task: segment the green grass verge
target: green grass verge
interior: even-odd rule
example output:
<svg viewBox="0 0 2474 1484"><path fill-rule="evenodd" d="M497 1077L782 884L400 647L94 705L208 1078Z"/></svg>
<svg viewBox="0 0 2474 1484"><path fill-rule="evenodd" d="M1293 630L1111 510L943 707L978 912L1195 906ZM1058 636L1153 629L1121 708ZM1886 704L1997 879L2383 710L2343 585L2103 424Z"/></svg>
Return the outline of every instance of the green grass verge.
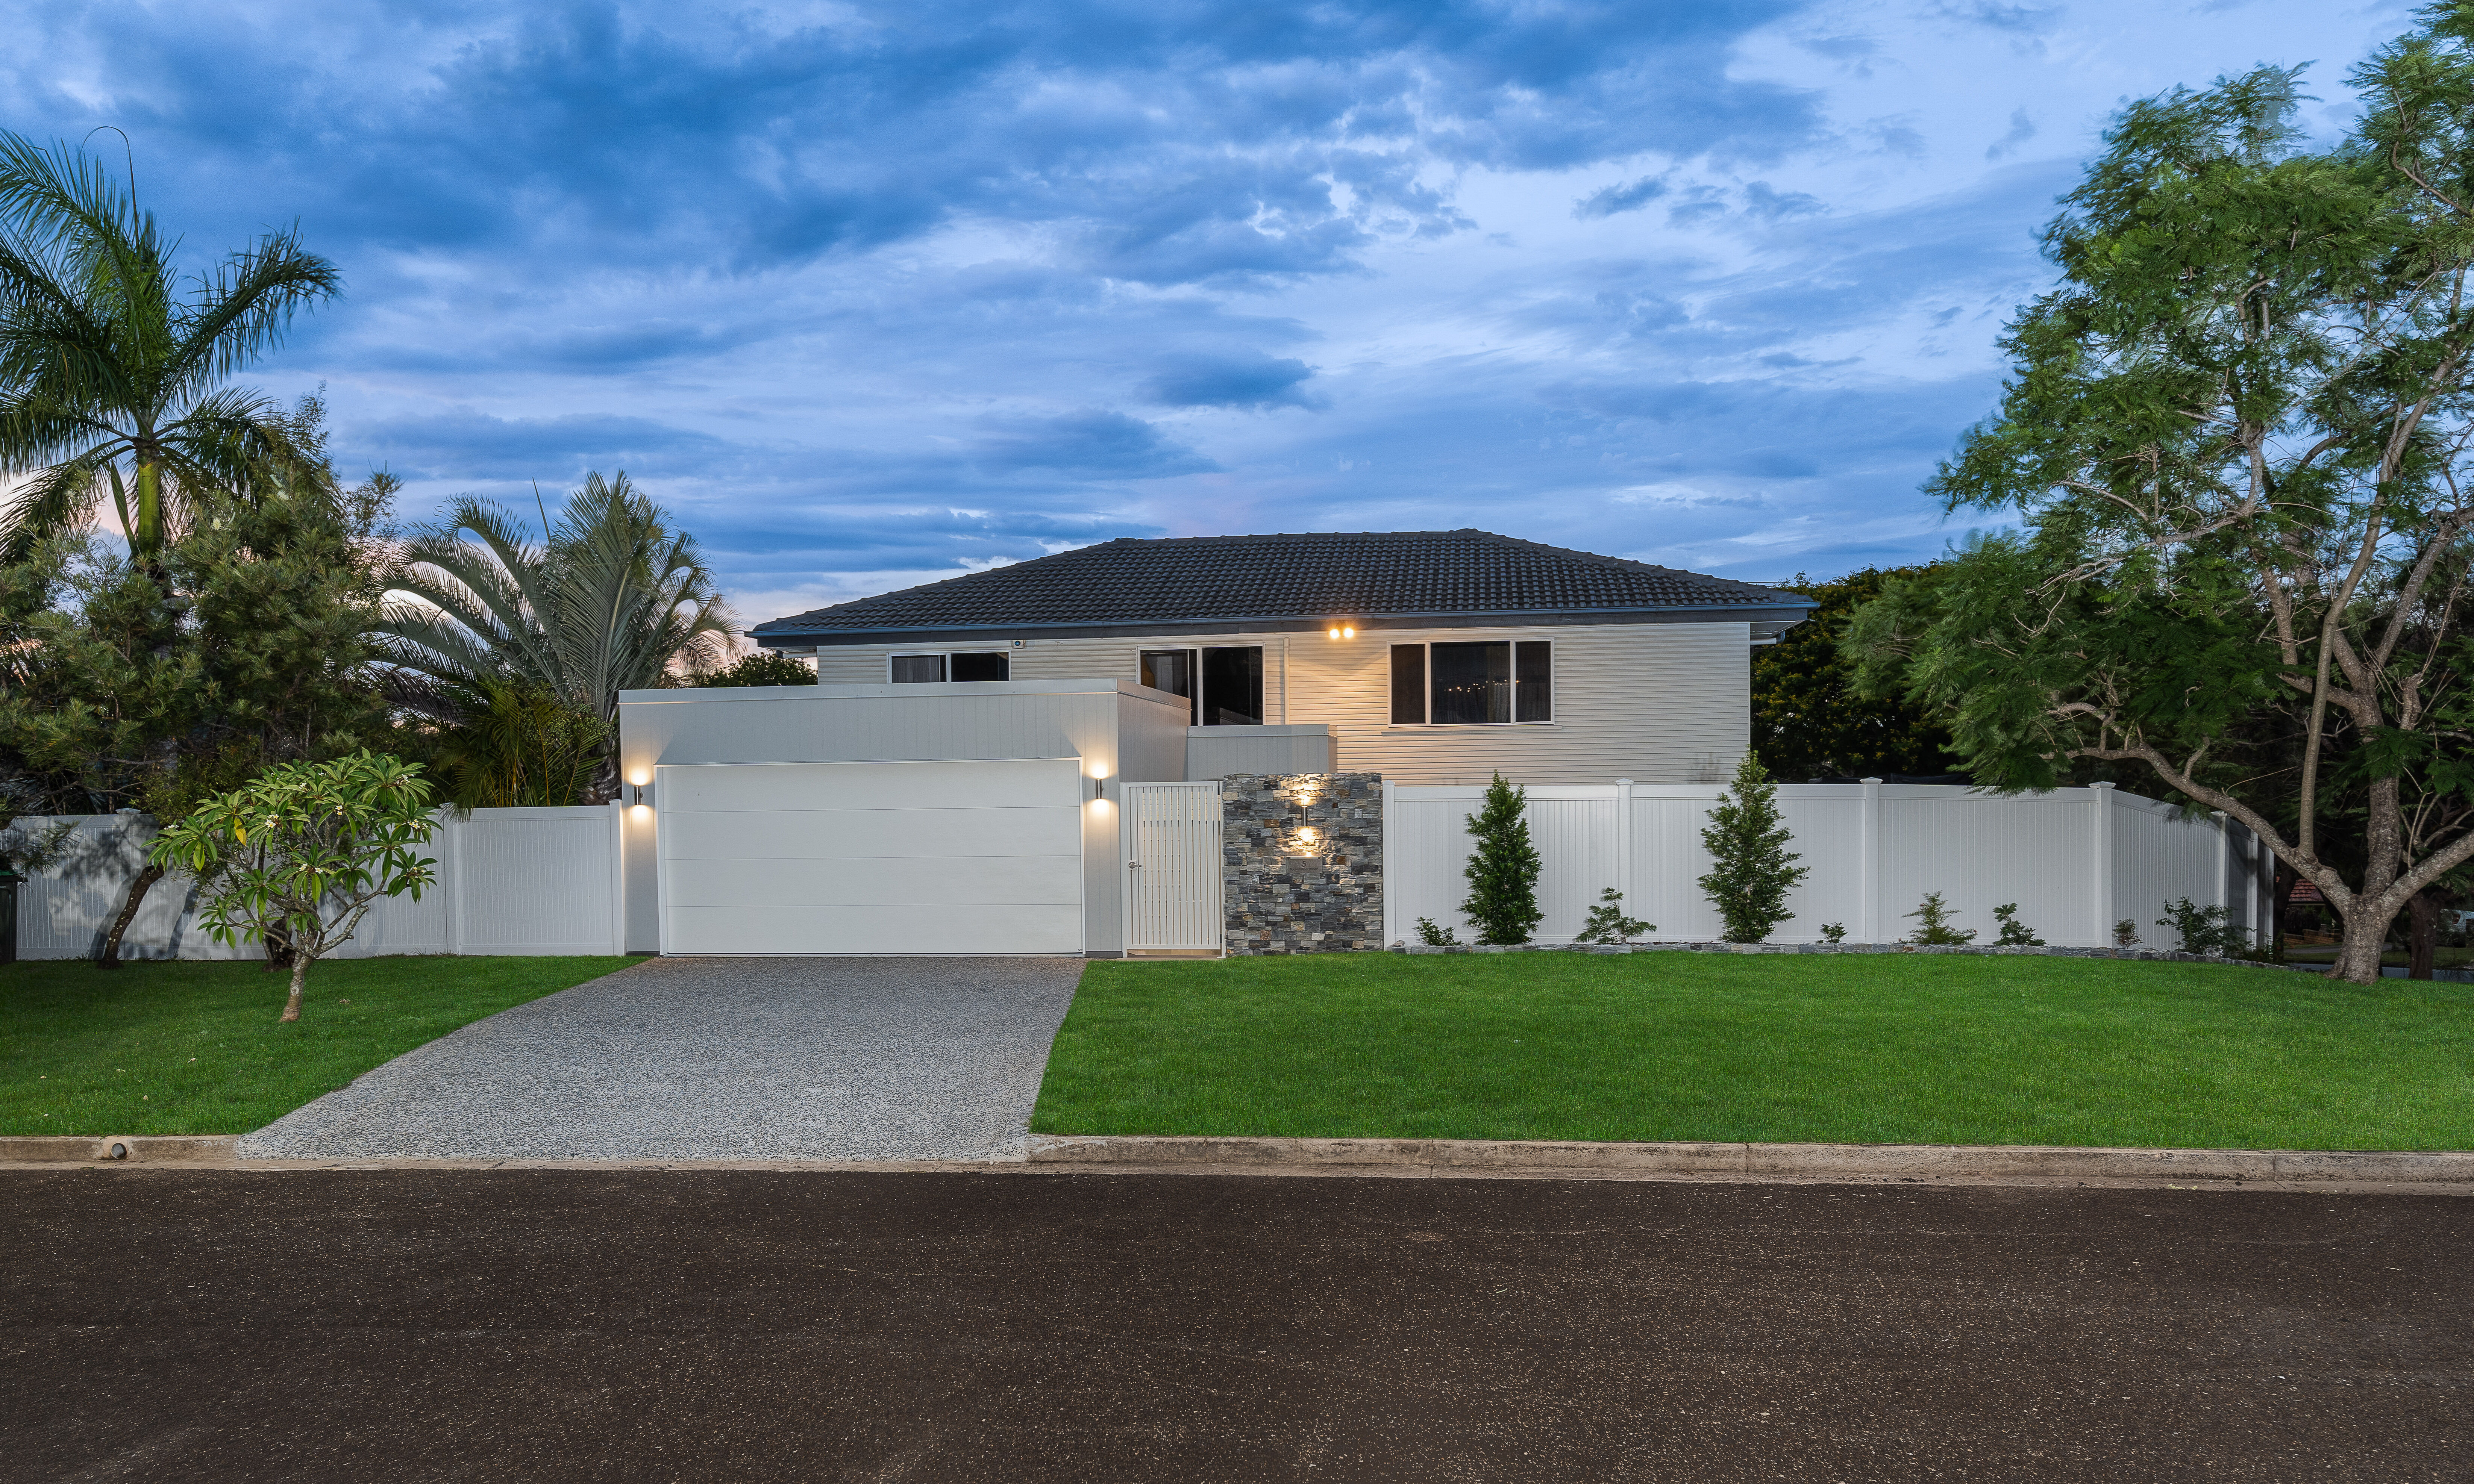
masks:
<svg viewBox="0 0 2474 1484"><path fill-rule="evenodd" d="M82 961L0 966L0 1135L229 1134L252 1131L393 1058L475 1019L616 970L631 961L620 957L393 957L321 962L308 974L303 1019L290 1025L278 1024L289 979L249 963L133 962L106 973Z"/></svg>
<svg viewBox="0 0 2474 1484"><path fill-rule="evenodd" d="M1657 1140L1661 1139L2474 1150L2474 987L2392 980L2364 989L2295 972L2246 968L2021 957L1659 955L1322 956L1091 965L1055 1044L1031 1124L1037 1133Z"/></svg>

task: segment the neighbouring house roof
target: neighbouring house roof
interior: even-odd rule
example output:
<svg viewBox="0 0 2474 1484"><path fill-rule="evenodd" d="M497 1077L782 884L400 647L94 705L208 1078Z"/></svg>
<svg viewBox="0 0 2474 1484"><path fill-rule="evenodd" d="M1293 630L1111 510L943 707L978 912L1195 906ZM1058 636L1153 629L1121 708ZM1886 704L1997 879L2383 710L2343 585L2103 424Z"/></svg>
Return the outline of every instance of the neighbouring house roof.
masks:
<svg viewBox="0 0 2474 1484"><path fill-rule="evenodd" d="M766 647L1010 638L1308 631L1345 620L1363 628L1497 627L1527 624L1751 621L1757 640L1773 638L1817 605L1800 594L1464 528L1456 531L1329 533L1115 540L762 623L748 633Z"/></svg>

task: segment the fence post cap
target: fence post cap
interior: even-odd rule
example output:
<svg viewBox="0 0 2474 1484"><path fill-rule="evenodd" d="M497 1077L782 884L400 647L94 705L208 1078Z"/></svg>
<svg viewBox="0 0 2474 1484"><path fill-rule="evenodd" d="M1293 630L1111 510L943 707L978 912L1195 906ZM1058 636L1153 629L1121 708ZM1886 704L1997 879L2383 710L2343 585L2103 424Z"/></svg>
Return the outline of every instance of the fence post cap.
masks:
<svg viewBox="0 0 2474 1484"><path fill-rule="evenodd" d="M1630 778L1619 778L1613 780L1616 785L1623 786L1629 786L1633 784L1634 780Z"/></svg>
<svg viewBox="0 0 2474 1484"><path fill-rule="evenodd" d="M2114 782L2101 780L2092 782L2088 786L2092 789L2111 790L2117 786Z"/></svg>
<svg viewBox="0 0 2474 1484"><path fill-rule="evenodd" d="M1878 785L1882 784L1884 780L1878 777L1866 777L1859 779L1860 783L1867 785Z"/></svg>

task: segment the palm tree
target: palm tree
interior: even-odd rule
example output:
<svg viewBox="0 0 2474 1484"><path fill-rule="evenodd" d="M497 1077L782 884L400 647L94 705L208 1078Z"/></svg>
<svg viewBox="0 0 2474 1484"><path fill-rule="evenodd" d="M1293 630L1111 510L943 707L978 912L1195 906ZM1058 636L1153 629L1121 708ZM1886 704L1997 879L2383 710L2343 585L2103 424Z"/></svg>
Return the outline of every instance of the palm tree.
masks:
<svg viewBox="0 0 2474 1484"><path fill-rule="evenodd" d="M225 379L279 343L294 313L338 293L341 278L330 261L303 251L292 232L270 233L183 284L171 262L180 243L164 238L155 218L79 150L41 151L22 136L0 131L0 475L25 481L0 521L0 561L22 562L37 539L85 520L107 491L138 560L151 567L163 543L222 491L251 490L273 470L307 467L276 404Z"/></svg>
<svg viewBox="0 0 2474 1484"><path fill-rule="evenodd" d="M451 504L443 522L408 540L396 588L413 601L391 601L376 630L400 672L396 694L409 707L449 723L464 723L469 697L488 693L493 682L520 682L546 691L569 708L598 721L615 736L618 691L668 684L674 666L700 673L727 657L735 623L691 536L669 529L666 513L634 490L623 471L608 482L592 472L537 546L518 519L491 502L465 495ZM602 747L592 792L598 802L618 796L617 758Z"/></svg>

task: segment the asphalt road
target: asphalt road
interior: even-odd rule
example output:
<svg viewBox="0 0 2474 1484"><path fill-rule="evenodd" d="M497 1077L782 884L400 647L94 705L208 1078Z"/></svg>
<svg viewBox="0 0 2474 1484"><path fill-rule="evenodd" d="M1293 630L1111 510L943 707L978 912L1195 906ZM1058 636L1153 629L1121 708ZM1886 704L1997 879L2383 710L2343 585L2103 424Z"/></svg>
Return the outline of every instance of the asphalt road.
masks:
<svg viewBox="0 0 2474 1484"><path fill-rule="evenodd" d="M2474 1202L2443 1197L1546 1182L740 1172L222 1172L129 1169L1 1174L0 1477L13 1479L1175 1480L2466 1480L2474 1466Z"/></svg>

